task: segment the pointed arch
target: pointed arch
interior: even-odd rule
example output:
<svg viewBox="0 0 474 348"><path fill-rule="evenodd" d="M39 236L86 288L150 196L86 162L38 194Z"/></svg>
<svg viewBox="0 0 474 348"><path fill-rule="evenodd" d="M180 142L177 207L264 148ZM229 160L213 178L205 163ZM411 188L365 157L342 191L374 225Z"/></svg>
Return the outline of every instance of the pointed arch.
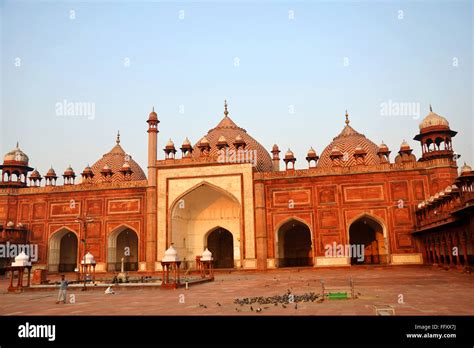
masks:
<svg viewBox="0 0 474 348"><path fill-rule="evenodd" d="M387 229L385 221L381 218L367 212L363 212L350 220L347 224L347 232L346 236L349 243L351 244L360 239L366 240L364 243L358 242L354 244L364 244L365 247L363 263L369 262L370 263L380 263L384 264L389 263L389 247L390 243ZM354 258L350 261L354 264ZM374 236L369 236L371 232ZM362 228L365 224L367 227ZM368 241L369 245L365 245Z"/></svg>
<svg viewBox="0 0 474 348"><path fill-rule="evenodd" d="M61 248L62 244L64 249L64 243L63 238L67 235L76 240L71 242L68 246L69 252L73 253L68 256L67 261L69 266L75 263L77 267L79 248L79 240L77 232L66 226L62 226L54 231L50 236L48 242L48 271L53 272L63 271L61 264L62 258L61 252ZM64 260L64 254L63 256L63 262Z"/></svg>
<svg viewBox="0 0 474 348"><path fill-rule="evenodd" d="M242 257L241 253L243 241L242 235L243 227L242 214L243 216L242 206L239 200L230 192L203 179L202 181L188 189L182 193L169 205L167 225L167 245L173 243L184 263L184 267L193 267L196 256L201 255L207 242L208 237L212 231L221 228L227 230L232 236L234 260L240 260L242 263Z"/></svg>
<svg viewBox="0 0 474 348"><path fill-rule="evenodd" d="M275 238L274 251L275 249L275 256L278 261L278 267L301 266L313 266L314 250L314 242L313 233L309 223L303 219L295 216L291 216L277 224L274 232ZM295 226L289 227L292 222L297 224Z"/></svg>
<svg viewBox="0 0 474 348"><path fill-rule="evenodd" d="M135 228L125 223L122 223L107 234L107 267L108 271L119 271L121 267L121 258L124 257L125 267L127 271L134 271L138 270L139 251L140 239L139 235ZM121 238L123 233L131 233L128 238ZM124 250L126 246L128 249Z"/></svg>
<svg viewBox="0 0 474 348"><path fill-rule="evenodd" d="M220 187L209 182L205 180L204 180L190 188L181 194L170 204L169 209L171 213L175 210L174 209L179 202L186 196L190 193L203 186L207 186L225 195L236 203L240 205L240 201L231 193Z"/></svg>

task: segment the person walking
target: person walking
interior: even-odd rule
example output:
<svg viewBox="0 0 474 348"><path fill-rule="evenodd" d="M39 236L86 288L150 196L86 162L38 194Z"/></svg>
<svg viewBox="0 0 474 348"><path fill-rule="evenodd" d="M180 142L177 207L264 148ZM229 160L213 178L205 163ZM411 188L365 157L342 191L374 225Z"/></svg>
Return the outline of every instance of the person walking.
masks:
<svg viewBox="0 0 474 348"><path fill-rule="evenodd" d="M63 302L63 304L66 304L66 293L69 282L66 280L65 279L65 275L61 275L61 280L59 289L58 298L56 304L58 304L61 302Z"/></svg>

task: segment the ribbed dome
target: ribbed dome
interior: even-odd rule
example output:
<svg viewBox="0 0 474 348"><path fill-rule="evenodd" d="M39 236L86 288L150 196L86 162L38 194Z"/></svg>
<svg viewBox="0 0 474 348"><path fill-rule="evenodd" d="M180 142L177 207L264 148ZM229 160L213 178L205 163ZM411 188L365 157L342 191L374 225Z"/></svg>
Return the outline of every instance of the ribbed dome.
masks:
<svg viewBox="0 0 474 348"><path fill-rule="evenodd" d="M27 155L19 148L19 144L17 142L16 148L7 153L4 157L4 164L8 164L8 162L19 162L19 164L22 164L27 166L29 162L29 159Z"/></svg>
<svg viewBox="0 0 474 348"><path fill-rule="evenodd" d="M235 150L235 146L234 144L236 139L239 135L246 144L245 151L256 150L257 158L256 169L261 172L268 171L273 171L273 167L271 158L267 150L251 136L247 133L245 129L239 127L232 121L230 117L226 114L216 127L208 131L208 133L194 146L193 157L200 157L200 151L197 145L204 139L208 141L211 148L210 151L210 156L218 156L218 148L217 146L219 138L223 136L227 142L228 146L228 150Z"/></svg>
<svg viewBox="0 0 474 348"><path fill-rule="evenodd" d="M139 165L133 160L131 156L126 153L120 145L120 140L118 136L116 142L117 143L114 147L92 166L92 170L94 174L92 181L94 183L99 183L103 182L103 175L100 173L106 168L110 168L113 173L111 181L114 182L125 181L123 174L120 171L124 163L124 162L128 162L133 172L130 178L131 181L135 181L146 180L145 174Z"/></svg>
<svg viewBox="0 0 474 348"><path fill-rule="evenodd" d="M430 106L430 113L423 119L419 125L419 129L421 130L429 127L436 126L442 126L448 128L449 128L449 123L447 119L433 112Z"/></svg>
<svg viewBox="0 0 474 348"><path fill-rule="evenodd" d="M45 176L47 178L52 178L56 177L56 173L54 169L53 168L52 166L48 171Z"/></svg>
<svg viewBox="0 0 474 348"><path fill-rule="evenodd" d="M318 162L317 167L333 167L333 163L330 157L333 151L342 153L344 156L340 164L345 167L353 166L357 164L354 155L356 152L360 153L364 149L366 153L365 158L365 165L373 165L380 164L380 160L377 154L378 150L378 146L374 143L365 137L365 135L359 133L350 126L346 120L346 125L340 134L334 138L332 142L324 149Z"/></svg>
<svg viewBox="0 0 474 348"><path fill-rule="evenodd" d="M30 178L41 178L41 176L37 169L36 169L31 173Z"/></svg>

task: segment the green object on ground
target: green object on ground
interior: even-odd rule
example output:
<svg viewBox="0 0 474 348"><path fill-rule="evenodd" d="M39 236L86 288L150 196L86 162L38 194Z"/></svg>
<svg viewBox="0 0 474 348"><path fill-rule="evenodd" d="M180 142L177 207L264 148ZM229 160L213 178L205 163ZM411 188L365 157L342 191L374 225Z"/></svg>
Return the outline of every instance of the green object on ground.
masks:
<svg viewBox="0 0 474 348"><path fill-rule="evenodd" d="M347 299L348 297L347 292L338 292L336 293L330 293L329 292L328 297L331 301L331 299Z"/></svg>

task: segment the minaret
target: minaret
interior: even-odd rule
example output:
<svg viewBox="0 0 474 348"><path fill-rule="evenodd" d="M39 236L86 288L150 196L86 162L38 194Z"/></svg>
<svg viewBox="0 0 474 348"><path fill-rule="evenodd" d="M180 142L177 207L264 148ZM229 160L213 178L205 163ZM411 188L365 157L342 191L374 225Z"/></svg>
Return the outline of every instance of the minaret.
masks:
<svg viewBox="0 0 474 348"><path fill-rule="evenodd" d="M148 184L146 191L147 200L146 209L146 271L155 271L155 264L158 258L157 251L157 168L156 164L157 160L157 148L158 126L159 120L153 106L153 109L147 121L148 125L148 174L147 178Z"/></svg>
<svg viewBox="0 0 474 348"><path fill-rule="evenodd" d="M148 186L156 187L156 171L157 151L157 147L158 125L159 121L156 113L153 106L152 112L149 115L147 122L149 126L148 129L148 174Z"/></svg>

